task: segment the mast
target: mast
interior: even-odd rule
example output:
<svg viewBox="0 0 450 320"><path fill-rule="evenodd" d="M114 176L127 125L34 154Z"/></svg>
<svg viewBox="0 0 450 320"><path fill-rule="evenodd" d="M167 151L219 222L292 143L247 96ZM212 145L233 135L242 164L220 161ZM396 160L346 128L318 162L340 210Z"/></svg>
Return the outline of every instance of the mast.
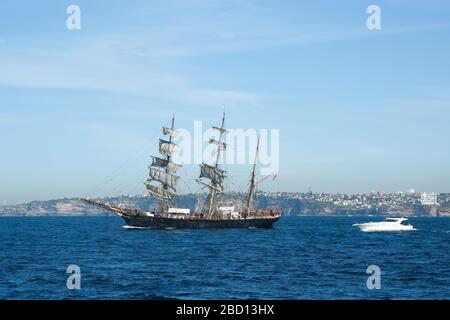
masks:
<svg viewBox="0 0 450 320"><path fill-rule="evenodd" d="M163 135L168 136L168 140L160 139L159 144L159 152L162 157L152 156L152 162L149 168L149 177L146 184L149 195L156 197L158 200L158 207L160 212L167 212L169 205L169 201L173 199L176 195L176 186L179 178L176 173L180 165L172 162L172 156L176 151L177 145L172 142L177 135L177 132L174 127L175 121L175 116L172 117L171 127L162 127ZM151 184L154 182L158 184Z"/></svg>
<svg viewBox="0 0 450 320"><path fill-rule="evenodd" d="M226 150L226 145L223 141L224 136L227 131L224 127L225 123L225 113L223 113L222 123L220 128L218 127L211 127L215 130L219 131L219 140L212 138L210 139L209 143L217 146L217 154L215 164L211 165L204 163L201 164L201 171L199 179L196 181L210 189L210 193L208 199L208 207L207 216L210 217L214 214L218 195L223 192L224 188L225 171L219 168L219 162L222 150ZM202 181L201 178L205 178L210 180L209 184Z"/></svg>
<svg viewBox="0 0 450 320"><path fill-rule="evenodd" d="M255 155L255 159L251 176L250 185L247 202L247 211L246 218L251 211L252 201L255 193L256 187L256 168L257 160L259 152L260 138L258 135L257 146Z"/></svg>

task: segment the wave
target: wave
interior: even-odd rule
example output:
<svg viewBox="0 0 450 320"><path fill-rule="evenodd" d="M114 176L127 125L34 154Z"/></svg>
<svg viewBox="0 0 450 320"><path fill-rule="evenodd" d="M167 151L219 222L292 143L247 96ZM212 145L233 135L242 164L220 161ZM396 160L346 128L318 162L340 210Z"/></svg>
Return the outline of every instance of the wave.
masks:
<svg viewBox="0 0 450 320"><path fill-rule="evenodd" d="M132 229L143 230L156 229L158 228L152 227L144 227L132 226L126 225L121 228L128 229ZM177 228L171 227L165 227L164 230L174 230Z"/></svg>
<svg viewBox="0 0 450 320"><path fill-rule="evenodd" d="M128 229L136 229L140 230L153 229L150 227L144 227L132 226L126 225L121 228Z"/></svg>

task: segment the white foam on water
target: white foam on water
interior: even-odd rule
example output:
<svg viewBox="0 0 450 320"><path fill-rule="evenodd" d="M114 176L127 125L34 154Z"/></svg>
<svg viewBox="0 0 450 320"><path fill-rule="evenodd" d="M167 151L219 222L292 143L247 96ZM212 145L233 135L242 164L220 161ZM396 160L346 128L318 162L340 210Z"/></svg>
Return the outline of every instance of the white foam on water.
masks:
<svg viewBox="0 0 450 320"><path fill-rule="evenodd" d="M150 227L142 227L132 226L126 225L122 227L125 229L138 229L142 230L149 229L153 229Z"/></svg>
<svg viewBox="0 0 450 320"><path fill-rule="evenodd" d="M398 232L398 233L402 232L411 231L418 231L418 229L412 229L410 230L361 230L361 232L374 233L394 233Z"/></svg>
<svg viewBox="0 0 450 320"><path fill-rule="evenodd" d="M125 229L129 229L146 230L153 229L157 229L159 228L151 227L142 227L134 226L125 225L125 226L121 227ZM176 228L174 227L165 227L162 229L167 230L176 230Z"/></svg>

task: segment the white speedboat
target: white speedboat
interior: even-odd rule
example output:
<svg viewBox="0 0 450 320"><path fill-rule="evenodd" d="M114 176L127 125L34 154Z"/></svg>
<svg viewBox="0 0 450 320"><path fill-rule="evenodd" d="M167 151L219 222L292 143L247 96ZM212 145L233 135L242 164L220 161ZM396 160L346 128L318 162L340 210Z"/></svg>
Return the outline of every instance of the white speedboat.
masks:
<svg viewBox="0 0 450 320"><path fill-rule="evenodd" d="M386 218L386 221L376 222L371 222L359 224L354 224L355 227L359 227L361 231L366 232L378 232L401 231L409 231L416 230L413 226L407 223L408 219L404 218Z"/></svg>

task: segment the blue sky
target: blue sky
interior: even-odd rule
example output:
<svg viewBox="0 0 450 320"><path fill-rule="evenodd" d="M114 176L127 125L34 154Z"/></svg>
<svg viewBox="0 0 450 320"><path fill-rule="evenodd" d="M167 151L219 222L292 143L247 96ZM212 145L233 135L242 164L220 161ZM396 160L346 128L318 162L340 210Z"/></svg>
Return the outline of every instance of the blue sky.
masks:
<svg viewBox="0 0 450 320"><path fill-rule="evenodd" d="M178 127L192 128L194 120L205 120L205 125L218 123L224 105L227 113L228 126L234 128L279 128L281 139L280 169L278 181L263 186L269 191L306 191L310 185L313 191L334 192L369 192L373 190L392 192L414 188L421 191L450 192L450 125L450 3L446 1L241 1L178 1L1 1L0 6L0 200L15 204L30 200L80 196L142 193L149 153L155 153L161 125L167 125L172 114L176 113ZM366 26L366 9L371 3L381 7L382 30L369 31ZM66 27L66 9L72 3L81 7L81 30L68 31ZM234 180L229 188L244 188L249 166L234 166L228 169ZM198 173L197 167L186 166L186 182ZM183 191L197 191L198 187L185 183Z"/></svg>

